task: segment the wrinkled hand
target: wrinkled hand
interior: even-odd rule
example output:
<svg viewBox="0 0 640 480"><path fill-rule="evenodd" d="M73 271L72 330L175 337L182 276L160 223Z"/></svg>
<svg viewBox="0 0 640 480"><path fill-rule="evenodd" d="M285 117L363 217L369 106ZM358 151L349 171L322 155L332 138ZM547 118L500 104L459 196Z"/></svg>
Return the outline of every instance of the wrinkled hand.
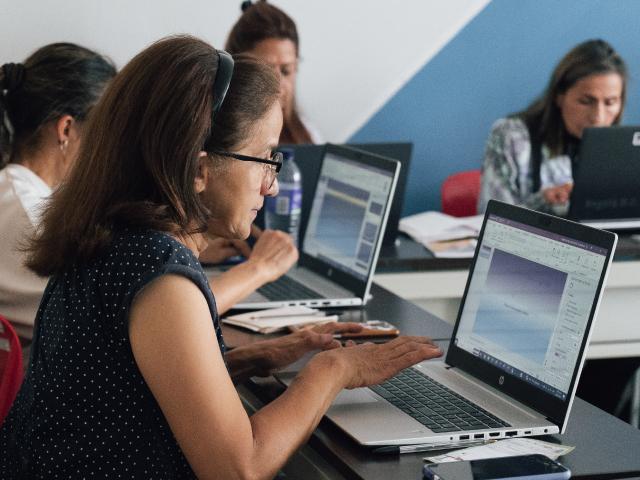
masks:
<svg viewBox="0 0 640 480"><path fill-rule="evenodd" d="M262 231L254 225L252 225L252 234L257 240L248 258L248 262L255 262L264 273L266 282L274 281L289 270L297 261L299 255L291 237L287 233L276 230L266 230Z"/></svg>
<svg viewBox="0 0 640 480"><path fill-rule="evenodd" d="M334 334L345 333L356 333L362 330L362 325L358 323L344 322L332 322L305 329L303 329L291 334L270 340L267 340L254 344L255 348L259 348L260 352L256 361L256 366L258 370L258 376L267 376L280 369L287 366L296 361L309 352L319 350L327 350L341 347L341 343L333 337Z"/></svg>
<svg viewBox="0 0 640 480"><path fill-rule="evenodd" d="M567 183L560 186L547 188L548 189L543 190L543 196L545 200L548 204L562 204L568 202L573 187L573 183Z"/></svg>
<svg viewBox="0 0 640 480"><path fill-rule="evenodd" d="M423 337L401 336L389 342L381 344L367 343L349 346L345 348L322 353L318 355L333 355L337 361L342 363L344 372L346 373L345 388L357 388L380 383L392 377L402 370L424 360L440 357L444 353L429 338Z"/></svg>
<svg viewBox="0 0 640 480"><path fill-rule="evenodd" d="M209 263L218 264L232 257L240 255L247 257L251 254L251 249L247 243L242 240L228 239L221 237L217 237L210 235L207 237L208 245L206 249L200 253L199 260L204 263Z"/></svg>

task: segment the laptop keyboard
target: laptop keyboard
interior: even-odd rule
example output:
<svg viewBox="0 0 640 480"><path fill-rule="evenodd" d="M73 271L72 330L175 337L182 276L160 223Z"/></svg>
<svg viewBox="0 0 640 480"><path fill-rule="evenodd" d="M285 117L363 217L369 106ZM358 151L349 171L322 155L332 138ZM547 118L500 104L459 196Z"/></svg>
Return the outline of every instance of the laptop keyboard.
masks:
<svg viewBox="0 0 640 480"><path fill-rule="evenodd" d="M442 432L475 430L493 428L509 427L510 425L441 384L413 368L408 368L384 383L369 388L384 398L389 402L436 433Z"/></svg>
<svg viewBox="0 0 640 480"><path fill-rule="evenodd" d="M282 276L278 280L269 283L258 289L258 292L270 300L296 300L315 299L324 298L320 294L287 276Z"/></svg>

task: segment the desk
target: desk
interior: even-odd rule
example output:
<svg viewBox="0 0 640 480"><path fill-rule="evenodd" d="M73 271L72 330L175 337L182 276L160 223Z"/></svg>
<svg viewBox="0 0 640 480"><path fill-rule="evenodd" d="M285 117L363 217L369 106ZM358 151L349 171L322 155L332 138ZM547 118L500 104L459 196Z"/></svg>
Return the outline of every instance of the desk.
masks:
<svg viewBox="0 0 640 480"><path fill-rule="evenodd" d="M470 259L440 259L432 257L426 249L407 237L401 236L396 246L384 248L381 253L374 281L402 298L409 300L453 325L464 290L470 264ZM617 249L603 296L588 352L588 359L640 356L640 242L629 237L621 237Z"/></svg>
<svg viewBox="0 0 640 480"><path fill-rule="evenodd" d="M576 450L560 460L574 472L574 478L590 479L630 478L640 476L640 431L581 400L576 398L566 435L560 436L551 436L545 439L576 446ZM406 454L399 456L374 455L354 442L330 422L324 419L306 444L292 459L284 470L291 478L326 479L420 479L424 453ZM446 338L450 336L451 328L447 323L403 300L380 287L375 285L372 301L363 308L349 309L343 319L368 319L385 315L400 315L392 319L405 333L430 335L434 338ZM272 400L283 391L283 387L272 378L247 382L238 389L248 409L255 410ZM233 346L264 339L263 335L252 334L226 325L224 329L225 340L228 345ZM445 348L447 343L441 339L440 344Z"/></svg>

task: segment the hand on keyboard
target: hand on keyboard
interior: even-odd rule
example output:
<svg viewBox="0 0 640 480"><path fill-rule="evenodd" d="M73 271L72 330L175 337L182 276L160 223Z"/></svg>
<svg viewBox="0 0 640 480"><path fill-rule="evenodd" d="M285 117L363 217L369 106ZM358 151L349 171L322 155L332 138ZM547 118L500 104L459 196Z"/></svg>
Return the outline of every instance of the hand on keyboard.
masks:
<svg viewBox="0 0 640 480"><path fill-rule="evenodd" d="M348 346L342 349L325 352L319 355L336 355L336 360L344 365L344 369L347 376L345 388L354 388L363 387L380 383L392 377L402 370L424 360L435 358L442 356L442 350L428 338L418 337L402 336L383 344L374 344L370 343Z"/></svg>
<svg viewBox="0 0 640 480"><path fill-rule="evenodd" d="M334 338L334 334L356 333L362 330L362 324L347 322L331 322L300 330L288 335L269 340L258 342L246 347L254 349L254 363L259 371L258 375L266 376L296 361L309 352L317 350L325 350L337 348L341 346L340 342Z"/></svg>

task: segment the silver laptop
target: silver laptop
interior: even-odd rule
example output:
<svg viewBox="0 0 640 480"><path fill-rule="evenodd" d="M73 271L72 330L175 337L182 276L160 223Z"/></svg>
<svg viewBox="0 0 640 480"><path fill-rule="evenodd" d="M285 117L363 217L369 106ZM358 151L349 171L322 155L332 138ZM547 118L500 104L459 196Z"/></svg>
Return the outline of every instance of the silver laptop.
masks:
<svg viewBox="0 0 640 480"><path fill-rule="evenodd" d="M557 433L565 430L593 324L617 239L614 234L522 208L491 201L488 206L475 255L445 361L427 361L408 369L381 385L341 392L326 415L359 443L372 446L385 445L431 444L435 447L483 440ZM287 384L292 378L293 374L283 374L280 378Z"/></svg>
<svg viewBox="0 0 640 480"><path fill-rule="evenodd" d="M586 128L582 136L579 159L574 174L574 188L572 192L568 218L599 228L618 231L634 229L640 229L640 126L619 126L604 128Z"/></svg>
<svg viewBox="0 0 640 480"><path fill-rule="evenodd" d="M239 309L271 308L295 305L321 307L362 305L366 303L385 229L395 188L399 174L400 165L398 161L355 149L327 144L317 182L307 225L302 242L299 261L295 267L277 281L266 285L233 307Z"/></svg>

